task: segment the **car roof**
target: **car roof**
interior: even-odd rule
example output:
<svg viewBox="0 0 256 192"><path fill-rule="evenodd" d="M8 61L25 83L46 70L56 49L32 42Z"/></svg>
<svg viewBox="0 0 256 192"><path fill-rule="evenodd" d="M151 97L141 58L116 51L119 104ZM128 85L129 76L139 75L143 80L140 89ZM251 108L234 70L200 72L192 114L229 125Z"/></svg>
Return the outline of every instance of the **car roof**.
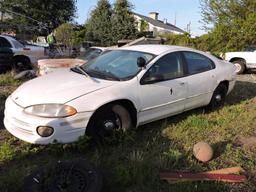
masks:
<svg viewBox="0 0 256 192"><path fill-rule="evenodd" d="M0 35L0 37L3 37L9 40L15 40L15 38L11 36L7 35Z"/></svg>
<svg viewBox="0 0 256 192"><path fill-rule="evenodd" d="M144 45L137 45L126 47L120 48L118 49L125 50L138 51L145 52L156 55L160 55L168 51L174 51L183 50L196 51L190 48L180 46L164 45L158 45L146 44Z"/></svg>

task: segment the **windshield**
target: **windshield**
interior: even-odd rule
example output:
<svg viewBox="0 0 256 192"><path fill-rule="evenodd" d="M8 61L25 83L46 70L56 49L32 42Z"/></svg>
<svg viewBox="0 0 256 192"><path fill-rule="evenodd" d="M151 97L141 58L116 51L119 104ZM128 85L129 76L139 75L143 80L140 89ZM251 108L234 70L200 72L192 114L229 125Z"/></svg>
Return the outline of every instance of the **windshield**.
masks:
<svg viewBox="0 0 256 192"><path fill-rule="evenodd" d="M120 80L127 80L133 78L140 70L140 69L137 65L137 60L140 56L141 57L145 59L146 63L150 62L154 57L152 54L135 51L123 50L115 50L106 53L83 65L82 68L91 76L97 77L100 78L104 78L104 76L108 75Z"/></svg>
<svg viewBox="0 0 256 192"><path fill-rule="evenodd" d="M90 48L90 49L86 51L83 55L82 55L77 58L84 60L89 61L95 58L101 54L102 52L102 50L100 49L94 48Z"/></svg>
<svg viewBox="0 0 256 192"><path fill-rule="evenodd" d="M246 48L245 51L252 52L256 51L256 46L250 46Z"/></svg>

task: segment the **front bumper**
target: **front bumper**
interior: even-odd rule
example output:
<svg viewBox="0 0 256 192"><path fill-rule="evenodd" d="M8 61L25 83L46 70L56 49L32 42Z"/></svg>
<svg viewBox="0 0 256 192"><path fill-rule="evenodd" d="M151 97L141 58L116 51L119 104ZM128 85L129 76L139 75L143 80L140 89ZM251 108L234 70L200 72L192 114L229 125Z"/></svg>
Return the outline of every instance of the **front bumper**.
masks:
<svg viewBox="0 0 256 192"><path fill-rule="evenodd" d="M61 143L68 143L76 141L81 136L85 134L86 127L91 116L92 116L93 112L88 112L78 113L73 116L65 118L45 118L33 116L27 114L23 112L24 109L18 105L9 97L6 102L5 111L4 124L6 128L11 134L20 139L30 143L39 144L48 144L56 142ZM51 136L47 137L42 137L38 134L36 130L40 126L49 126L54 128L54 132Z"/></svg>

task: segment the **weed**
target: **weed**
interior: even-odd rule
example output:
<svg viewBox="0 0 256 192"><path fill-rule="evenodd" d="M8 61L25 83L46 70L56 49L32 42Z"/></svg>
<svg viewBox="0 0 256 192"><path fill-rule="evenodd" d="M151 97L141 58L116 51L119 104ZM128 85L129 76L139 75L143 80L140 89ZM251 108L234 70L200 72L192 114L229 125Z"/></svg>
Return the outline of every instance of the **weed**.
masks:
<svg viewBox="0 0 256 192"><path fill-rule="evenodd" d="M227 105L223 108L214 112L206 113L201 109L194 110L180 115L155 122L139 127L137 131L130 131L124 134L115 135L111 138L103 145L95 146L85 137L75 143L66 145L58 144L46 146L37 146L24 143L8 135L0 147L0 159L1 163L0 176L0 187L2 191L19 191L22 184L22 179L34 169L52 161L73 159L77 157L86 159L97 167L103 175L104 179L104 191L119 192L119 191L130 192L144 191L151 192L166 192L170 191L181 192L185 191L194 192L214 191L218 192L239 191L244 191L251 192L256 191L256 172L256 149L238 145L237 140L240 136L248 137L255 136L256 120L256 84L239 80L235 89L227 99ZM159 171L163 169L176 171L177 170L199 172L231 167L232 166L241 166L246 170L249 180L246 184L237 185L215 182L189 182L170 185L165 182L159 180ZM192 153L193 145L200 141L205 141L211 144L214 150L214 158L209 162L205 164L199 162L194 158ZM0 102L5 103L3 102L11 91L6 90L6 93L0 92ZM7 134L5 130L0 130L1 135ZM14 82L4 80L10 85Z"/></svg>

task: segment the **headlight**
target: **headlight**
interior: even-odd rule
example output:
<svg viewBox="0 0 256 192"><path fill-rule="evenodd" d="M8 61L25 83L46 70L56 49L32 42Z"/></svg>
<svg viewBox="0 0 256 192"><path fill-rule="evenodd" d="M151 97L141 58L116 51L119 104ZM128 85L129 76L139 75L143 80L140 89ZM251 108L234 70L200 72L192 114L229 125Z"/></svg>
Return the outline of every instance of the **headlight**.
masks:
<svg viewBox="0 0 256 192"><path fill-rule="evenodd" d="M24 111L25 113L36 116L52 118L61 118L71 116L76 114L77 113L76 109L70 106L61 104L39 104L41 105L36 105L25 108Z"/></svg>

